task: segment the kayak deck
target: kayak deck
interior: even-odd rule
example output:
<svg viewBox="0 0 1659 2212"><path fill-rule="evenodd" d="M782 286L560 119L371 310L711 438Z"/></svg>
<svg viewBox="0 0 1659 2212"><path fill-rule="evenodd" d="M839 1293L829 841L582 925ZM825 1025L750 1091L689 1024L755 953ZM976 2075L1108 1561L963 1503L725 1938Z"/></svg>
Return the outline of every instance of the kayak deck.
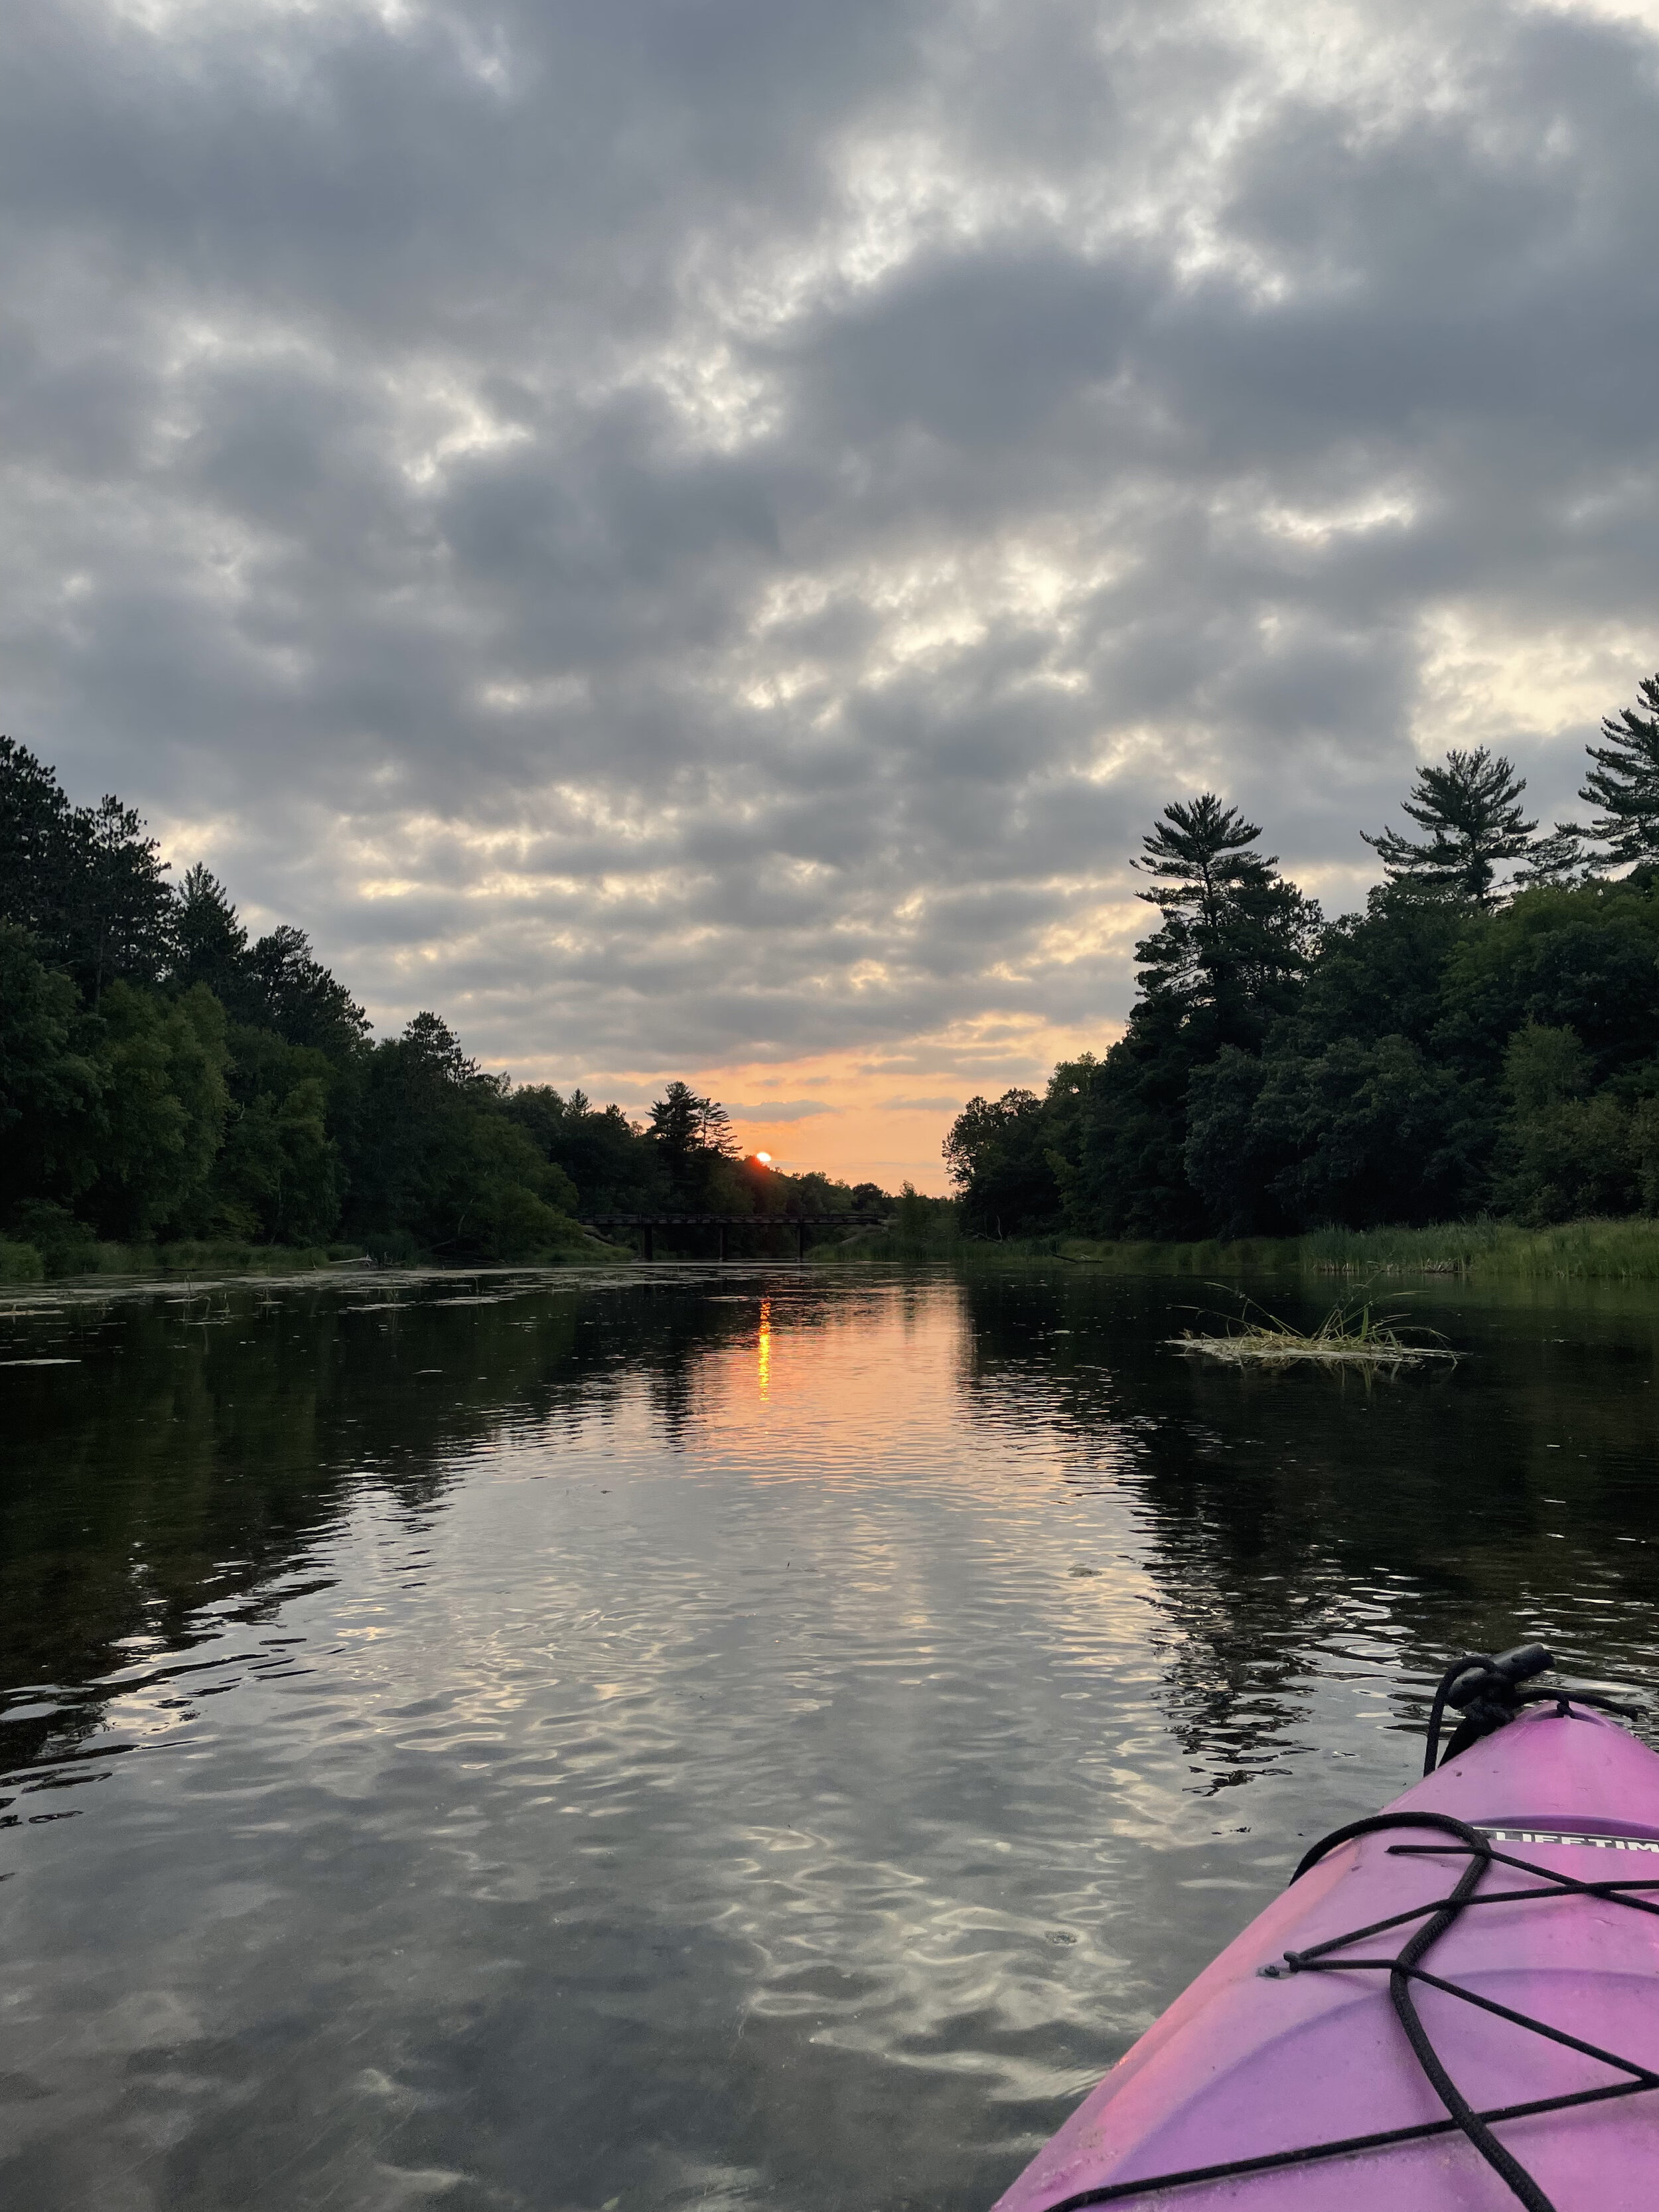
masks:
<svg viewBox="0 0 1659 2212"><path fill-rule="evenodd" d="M1659 1759L1598 1712L1534 1708L1437 1770L1296 1880L1147 2031L999 2202L994 2212L1054 2212L1091 2203L1172 2207L1172 2212L1512 2212L1516 2202L1648 2212L1659 2194ZM1449 2117L1393 1999L1401 1984L1448 2076L1478 2113L1616 2089L1605 2101L1492 2122L1491 2131L1543 2194L1534 2200L1486 2161ZM1461 1881L1474 1894L1421 1954L1409 1978L1388 1972ZM1279 2164L1285 2153L1416 2128L1445 2131L1304 2163ZM1631 2064L1625 2069L1468 2002L1469 1996L1547 2026ZM1555 1887L1557 1880L1595 1885L1654 1883L1616 1896ZM1445 1828L1404 1825L1422 1815L1440 1816ZM1255 2173L1237 2168L1255 2158L1274 2162ZM1398 1925L1356 1936L1401 1914Z"/></svg>

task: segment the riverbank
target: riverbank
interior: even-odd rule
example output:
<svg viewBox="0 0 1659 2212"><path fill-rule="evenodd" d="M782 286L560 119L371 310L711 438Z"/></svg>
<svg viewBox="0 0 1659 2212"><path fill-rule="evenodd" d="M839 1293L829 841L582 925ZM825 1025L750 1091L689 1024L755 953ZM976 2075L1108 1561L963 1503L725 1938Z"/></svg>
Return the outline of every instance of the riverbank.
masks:
<svg viewBox="0 0 1659 2212"><path fill-rule="evenodd" d="M0 1239L0 1282L21 1283L78 1276L115 1275L153 1275L163 1279L215 1274L286 1274L364 1261L360 1247L343 1245L310 1248L276 1247L229 1243L181 1242L159 1245L130 1245L91 1242L46 1253L31 1243Z"/></svg>
<svg viewBox="0 0 1659 2212"><path fill-rule="evenodd" d="M1491 1221L1361 1231L1330 1229L1297 1237L1166 1243L1146 1240L1103 1241L1060 1236L1001 1240L878 1231L811 1249L815 1264L945 1262L969 1269L1005 1270L1061 1263L1137 1273L1203 1278L1279 1273L1367 1277L1431 1275L1480 1279L1659 1281L1659 1218L1586 1219L1540 1230ZM214 1275L282 1275L374 1262L358 1246L306 1248L185 1242L154 1245L87 1244L46 1254L33 1245L0 1238L0 1283L17 1283L102 1275L153 1275L161 1279ZM596 1239L585 1247L562 1248L532 1264L571 1266L624 1264L638 1255Z"/></svg>
<svg viewBox="0 0 1659 2212"><path fill-rule="evenodd" d="M1540 1229L1492 1220L1363 1231L1329 1228L1297 1237L1167 1243L1147 1241L1100 1241L1060 1236L1014 1240L906 1237L885 1230L813 1253L820 1261L947 1261L971 1267L1020 1267L1037 1263L1098 1266L1127 1273L1204 1277L1284 1273L1346 1276L1433 1275L1483 1278L1659 1281L1659 1218L1589 1218Z"/></svg>
<svg viewBox="0 0 1659 2212"><path fill-rule="evenodd" d="M377 1260L356 1244L336 1244L306 1248L230 1243L179 1241L149 1246L87 1242L44 1251L33 1244L0 1238L0 1283L16 1284L103 1276L154 1276L160 1279L259 1275L283 1276L334 1267L344 1272L355 1266L371 1267ZM614 1266L635 1256L626 1249L592 1239L581 1246L561 1247L527 1263L537 1266Z"/></svg>

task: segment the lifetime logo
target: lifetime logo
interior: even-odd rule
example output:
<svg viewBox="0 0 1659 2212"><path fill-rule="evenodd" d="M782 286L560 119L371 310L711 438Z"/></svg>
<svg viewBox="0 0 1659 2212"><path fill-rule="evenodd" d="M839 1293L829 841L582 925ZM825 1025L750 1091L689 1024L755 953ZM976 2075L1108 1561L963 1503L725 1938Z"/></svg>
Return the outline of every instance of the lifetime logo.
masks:
<svg viewBox="0 0 1659 2212"><path fill-rule="evenodd" d="M1495 1842L1583 1846L1595 1849L1659 1854L1659 1836L1615 1835L1542 1830L1528 1827L1498 1827L1479 1824L1478 1832Z"/></svg>

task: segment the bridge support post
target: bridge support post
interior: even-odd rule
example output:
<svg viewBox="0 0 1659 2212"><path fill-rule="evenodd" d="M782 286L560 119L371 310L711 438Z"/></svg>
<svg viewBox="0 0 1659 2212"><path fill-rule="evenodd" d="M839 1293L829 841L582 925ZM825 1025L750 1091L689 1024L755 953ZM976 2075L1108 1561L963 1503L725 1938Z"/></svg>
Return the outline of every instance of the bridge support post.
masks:
<svg viewBox="0 0 1659 2212"><path fill-rule="evenodd" d="M653 1224L647 1223L644 1224L643 1237L643 1258L647 1261L653 1261Z"/></svg>
<svg viewBox="0 0 1659 2212"><path fill-rule="evenodd" d="M728 1225L721 1223L719 1231L719 1258L721 1262L726 1261L728 1255Z"/></svg>
<svg viewBox="0 0 1659 2212"><path fill-rule="evenodd" d="M806 1225L804 1220L797 1224L798 1244L798 1261L804 1263L806 1255Z"/></svg>

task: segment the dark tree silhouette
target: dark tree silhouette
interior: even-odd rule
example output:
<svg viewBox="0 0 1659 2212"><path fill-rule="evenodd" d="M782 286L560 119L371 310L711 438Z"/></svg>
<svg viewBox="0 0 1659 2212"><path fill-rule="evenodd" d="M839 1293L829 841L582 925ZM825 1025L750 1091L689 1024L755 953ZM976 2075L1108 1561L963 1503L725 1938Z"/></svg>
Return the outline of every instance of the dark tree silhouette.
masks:
<svg viewBox="0 0 1659 2212"><path fill-rule="evenodd" d="M185 985L202 982L228 1006L232 1004L245 971L248 951L248 936L223 886L204 865L198 863L188 868L179 888L173 979Z"/></svg>
<svg viewBox="0 0 1659 2212"><path fill-rule="evenodd" d="M969 1100L954 1122L943 1145L948 1175L962 1195L969 1231L997 1237L1026 1233L1058 1218L1060 1200L1047 1149L1049 1133L1043 1101L1029 1090L1012 1089L993 1102L979 1095Z"/></svg>
<svg viewBox="0 0 1659 2212"><path fill-rule="evenodd" d="M727 1113L719 1103L694 1092L682 1079L669 1083L664 1097L653 1103L650 1111L649 1133L659 1147L672 1175L679 1179L699 1156L730 1157L733 1150Z"/></svg>
<svg viewBox="0 0 1659 2212"><path fill-rule="evenodd" d="M88 1266L98 1239L320 1244L340 1231L386 1257L513 1261L552 1260L588 1247L577 1210L750 1212L760 1218L848 1210L859 1201L824 1177L737 1167L725 1109L678 1082L658 1103L649 1133L620 1110L482 1069L437 1012L417 1012L399 1036L373 1042L364 1011L318 957L303 930L282 923L252 943L228 893L205 866L192 866L174 893L139 814L112 796L89 808L72 805L53 769L14 740L0 737L0 1267L21 1264L9 1247L23 1244L50 1273Z"/></svg>
<svg viewBox="0 0 1659 2212"><path fill-rule="evenodd" d="M71 808L53 769L10 738L0 735L0 917L29 931L51 951L63 953L71 864Z"/></svg>
<svg viewBox="0 0 1659 2212"><path fill-rule="evenodd" d="M1317 907L1278 874L1277 859L1252 850L1261 830L1208 792L1188 802L1173 802L1143 842L1143 854L1132 865L1159 879L1158 886L1138 896L1162 910L1164 927L1135 948L1147 994L1214 1011L1221 1033L1229 1035L1273 1010L1303 967L1319 919Z"/></svg>
<svg viewBox="0 0 1659 2212"><path fill-rule="evenodd" d="M248 1009L242 1018L265 1024L292 1043L313 1047L337 1057L348 1056L368 1036L368 1017L343 985L315 958L305 932L285 923L257 941L247 953L240 1005Z"/></svg>
<svg viewBox="0 0 1659 2212"><path fill-rule="evenodd" d="M1608 844L1614 864L1659 860L1659 674L1638 684L1640 706L1602 720L1601 732L1607 743L1587 748L1595 763L1579 794L1585 803L1601 810L1589 832Z"/></svg>
<svg viewBox="0 0 1659 2212"><path fill-rule="evenodd" d="M1481 747L1470 751L1450 750L1444 765L1421 767L1402 811L1429 835L1417 842L1389 829L1362 837L1379 854L1390 880L1461 896L1485 907L1492 903L1495 866L1528 854L1537 823L1522 820L1519 799L1526 781L1516 776L1511 762Z"/></svg>
<svg viewBox="0 0 1659 2212"><path fill-rule="evenodd" d="M94 809L76 809L72 825L79 857L70 902L71 934L82 985L95 1006L106 983L118 977L147 982L155 981L170 962L175 900L163 877L170 864L160 860L158 842L144 836L143 817L113 794L106 794Z"/></svg>
<svg viewBox="0 0 1659 2212"><path fill-rule="evenodd" d="M1585 833L1578 825L1557 821L1549 834L1535 839L1513 879L1516 890L1540 887L1572 888L1589 881L1598 871L1598 859L1585 847Z"/></svg>
<svg viewBox="0 0 1659 2212"><path fill-rule="evenodd" d="M71 807L53 770L12 739L0 737L0 916L31 931L51 961L66 967L94 1006L106 982L117 977L153 982L170 957L174 904L155 841L144 836L141 817L109 794L95 808Z"/></svg>
<svg viewBox="0 0 1659 2212"><path fill-rule="evenodd" d="M400 1042L410 1071L434 1081L458 1087L465 1087L480 1077L478 1062L465 1054L458 1038L442 1018L429 1011L418 1012L405 1026Z"/></svg>

